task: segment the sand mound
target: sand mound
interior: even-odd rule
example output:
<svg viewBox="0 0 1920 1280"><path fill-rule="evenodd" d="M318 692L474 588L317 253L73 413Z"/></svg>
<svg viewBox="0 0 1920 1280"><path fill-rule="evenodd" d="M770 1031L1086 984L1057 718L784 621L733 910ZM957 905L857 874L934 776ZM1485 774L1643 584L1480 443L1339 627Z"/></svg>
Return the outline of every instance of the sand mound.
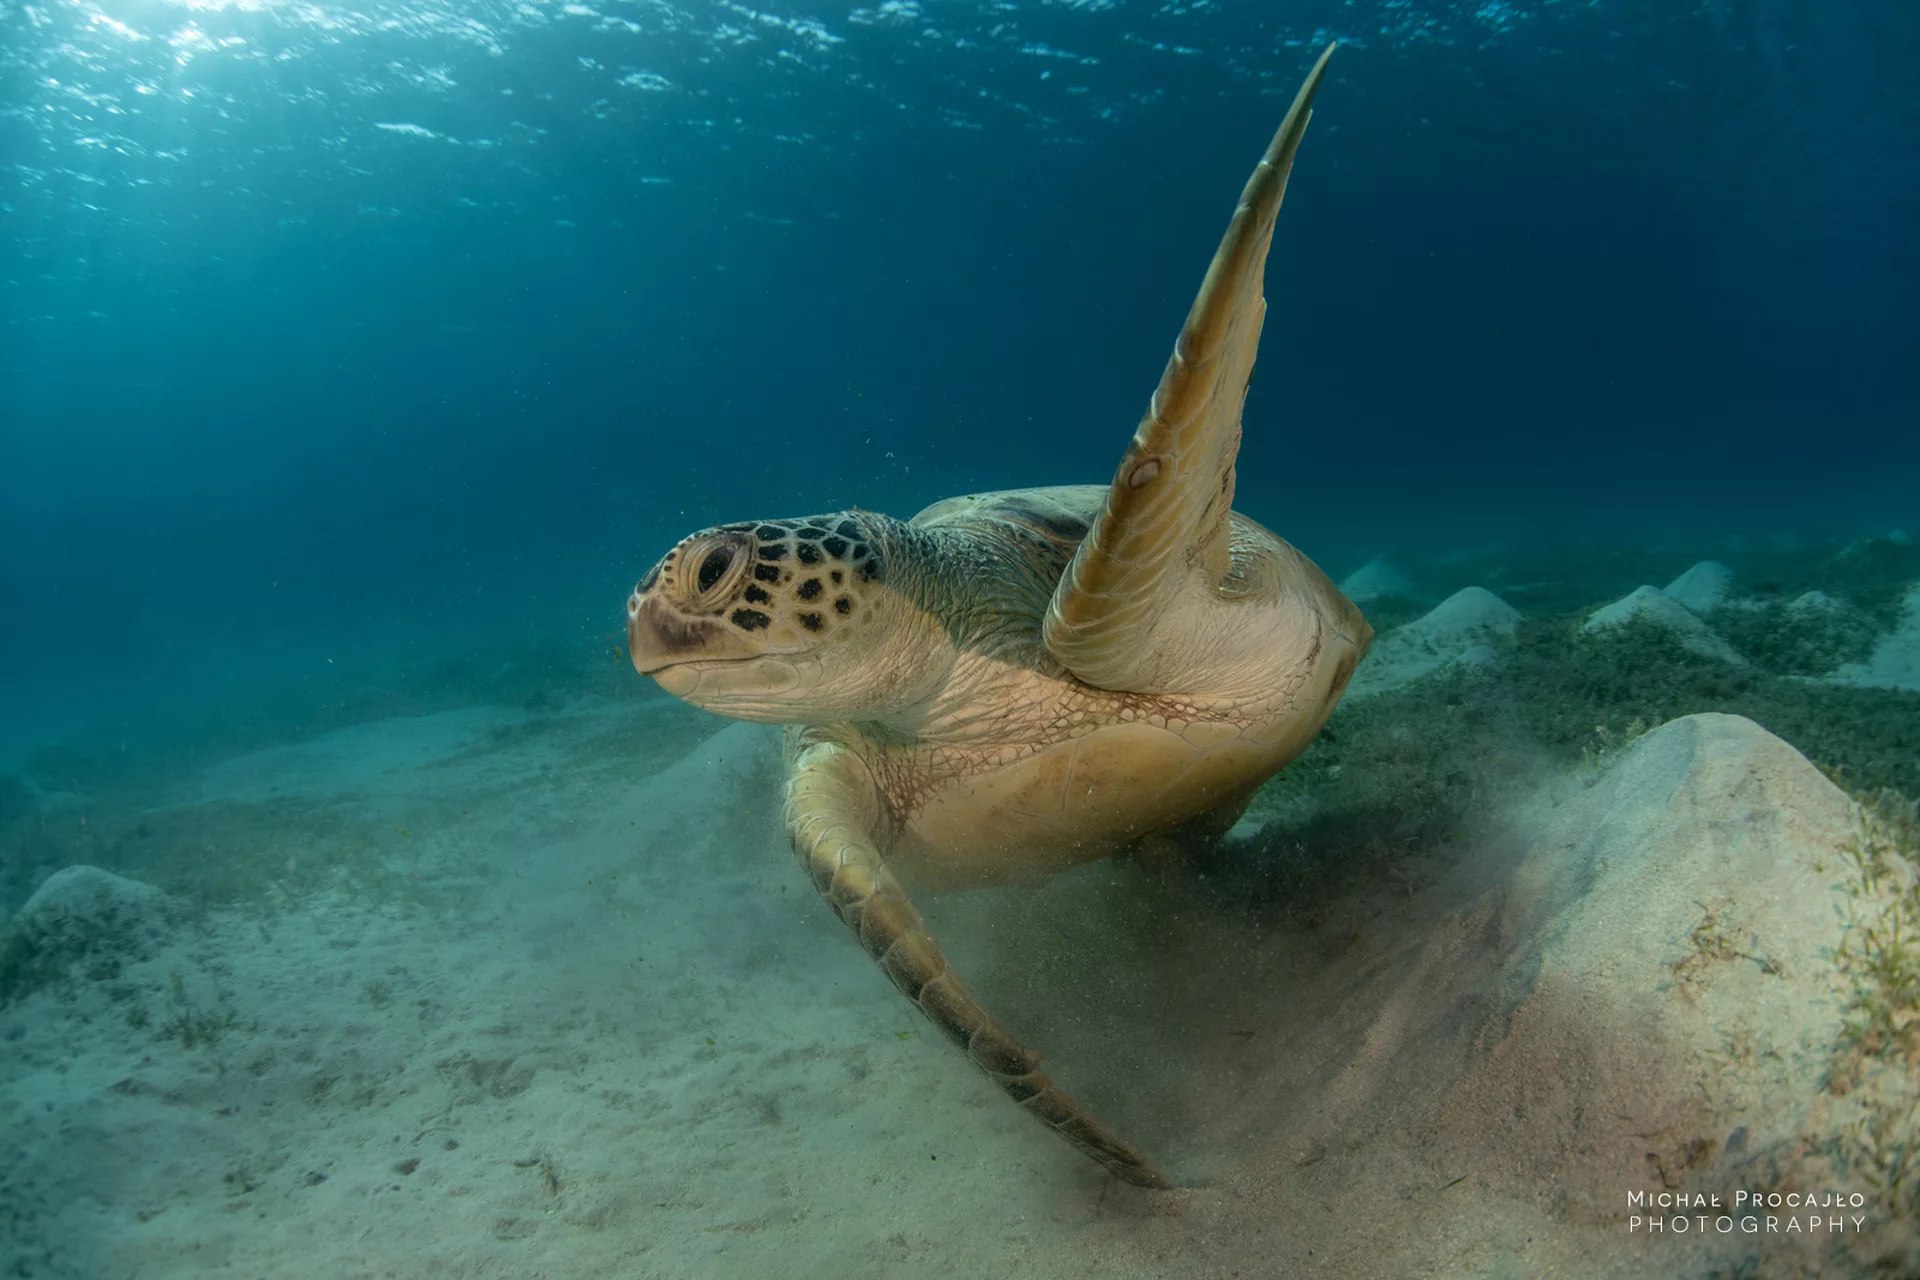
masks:
<svg viewBox="0 0 1920 1280"><path fill-rule="evenodd" d="M1376 557L1339 584L1341 591L1358 605L1384 598L1412 596L1415 592L1413 584L1385 560Z"/></svg>
<svg viewBox="0 0 1920 1280"><path fill-rule="evenodd" d="M1649 622L1674 634L1689 651L1727 662L1743 663L1744 659L1692 612L1657 588L1645 584L1620 600L1597 609L1582 626L1586 634L1597 634L1633 621Z"/></svg>
<svg viewBox="0 0 1920 1280"><path fill-rule="evenodd" d="M1664 594L1699 615L1708 612L1723 602L1731 589L1733 578L1732 571L1718 561L1703 561L1695 564L1664 587Z"/></svg>
<svg viewBox="0 0 1920 1280"><path fill-rule="evenodd" d="M0 932L0 1003L7 1003L80 973L93 982L115 976L125 962L145 957L167 942L181 912L177 904L153 887L89 866L75 865L54 873L39 887Z"/></svg>
<svg viewBox="0 0 1920 1280"><path fill-rule="evenodd" d="M1920 585L1908 590L1900 624L1894 631L1884 636L1866 662L1846 665L1831 678L1839 683L1920 691Z"/></svg>
<svg viewBox="0 0 1920 1280"><path fill-rule="evenodd" d="M1497 642L1512 634L1522 615L1484 587L1467 587L1449 597L1424 616L1393 631L1377 640L1354 678L1349 696L1361 697L1402 686L1458 661L1478 665L1495 659Z"/></svg>
<svg viewBox="0 0 1920 1280"><path fill-rule="evenodd" d="M1276 1044L1252 1082L1228 1089L1240 1111L1221 1120L1218 1142L1257 1113L1266 1135L1237 1171L1219 1175L1236 1197L1188 1211L1195 1238L1232 1234L1239 1219L1290 1218L1295 1231L1267 1264L1271 1274L1544 1274L1611 1275L1796 1274L1795 1265L1845 1255L1855 1268L1878 1253L1920 1261L1912 1226L1891 1217L1862 1176L1829 1166L1813 1153L1835 1126L1822 1085L1842 1019L1842 987L1832 960L1843 933L1834 871L1852 823L1850 802L1796 751L1743 718L1699 714L1644 736L1590 789L1519 824L1520 853L1508 867L1471 861L1391 923L1363 931L1350 953L1273 998ZM1681 1191L1733 1201L1738 1190L1860 1191L1872 1204L1842 1233L1647 1234L1645 1218L1665 1215L1633 1199ZM1339 1225L1334 1240L1300 1228L1297 1206L1310 1203ZM1230 1266L1232 1245L1212 1243L1205 1271Z"/></svg>
<svg viewBox="0 0 1920 1280"><path fill-rule="evenodd" d="M1817 615L1838 613L1846 610L1849 606L1818 589L1810 589L1796 597L1786 605L1788 609L1797 613Z"/></svg>

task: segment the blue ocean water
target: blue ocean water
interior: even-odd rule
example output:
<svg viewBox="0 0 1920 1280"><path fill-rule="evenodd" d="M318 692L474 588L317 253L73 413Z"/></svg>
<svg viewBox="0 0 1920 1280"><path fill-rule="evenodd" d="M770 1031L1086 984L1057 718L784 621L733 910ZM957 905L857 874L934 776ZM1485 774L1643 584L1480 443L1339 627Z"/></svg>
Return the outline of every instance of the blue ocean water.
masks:
<svg viewBox="0 0 1920 1280"><path fill-rule="evenodd" d="M1920 1007L1913 950L1920 760L1920 151L1920 10L1904 0L1151 0L0 0L0 1273L15 1275L1035 1275L1643 1273L1621 1205L1637 1187L1829 1185L1868 1204L1874 1228L1814 1248L1719 1238L1646 1274L1900 1273L1913 1270ZM623 602L661 552L702 526L863 506L902 516L956 492L1106 481L1146 403L1243 181L1320 48L1339 43L1279 217L1235 501L1346 582L1378 635L1329 728L1214 841L1135 849L1035 885L923 897L927 925L1009 1028L1178 1175L1174 1198L1118 1190L969 1074L849 942L784 855L774 735L684 709L628 664Z"/></svg>
<svg viewBox="0 0 1920 1280"><path fill-rule="evenodd" d="M689 3L275 3L270 0L7 0L0 73L0 597L10 738L31 738L143 707L165 716L399 646L462 648L483 637L613 628L625 585L675 537L711 522L856 504L903 514L954 490L1104 480L1145 401L1236 190L1318 44L1343 41L1276 238L1266 338L1247 416L1239 503L1339 572L1381 547L1564 536L1879 531L1914 521L1920 108L1901 85L1920 48L1920 19L1908 4L1668 3L913 3L831 7Z"/></svg>

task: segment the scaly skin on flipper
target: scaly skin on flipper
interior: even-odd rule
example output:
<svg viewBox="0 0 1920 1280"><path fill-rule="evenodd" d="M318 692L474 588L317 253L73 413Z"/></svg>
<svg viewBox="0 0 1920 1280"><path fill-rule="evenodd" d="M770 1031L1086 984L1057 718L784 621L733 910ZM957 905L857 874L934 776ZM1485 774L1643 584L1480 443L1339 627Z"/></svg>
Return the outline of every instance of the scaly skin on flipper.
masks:
<svg viewBox="0 0 1920 1280"><path fill-rule="evenodd" d="M849 750L831 742L802 742L787 782L785 820L795 851L818 890L898 989L980 1069L1019 1105L1127 1183L1164 1190L1175 1185L1151 1161L1098 1123L1040 1069L1040 1056L1017 1042L993 1020L950 966L899 883L885 865L873 836L885 808L864 764Z"/></svg>
<svg viewBox="0 0 1920 1280"><path fill-rule="evenodd" d="M1116 473L1102 511L1056 590L1044 633L1048 649L1078 678L1097 687L1138 693L1171 691L1164 659L1150 635L1157 622L1169 612L1197 566L1217 589L1229 576L1228 518L1232 504L1241 412L1266 309L1261 289L1273 227L1312 104L1335 46L1330 44L1309 73L1283 122L1245 187L1146 413Z"/></svg>

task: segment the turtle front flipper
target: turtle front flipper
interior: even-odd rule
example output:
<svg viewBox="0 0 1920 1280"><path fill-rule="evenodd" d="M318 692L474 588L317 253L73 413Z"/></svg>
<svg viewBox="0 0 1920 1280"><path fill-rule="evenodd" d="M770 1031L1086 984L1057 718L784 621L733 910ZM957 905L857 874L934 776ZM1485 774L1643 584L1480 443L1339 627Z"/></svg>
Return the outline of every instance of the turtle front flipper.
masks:
<svg viewBox="0 0 1920 1280"><path fill-rule="evenodd" d="M1060 579L1045 622L1045 644L1054 657L1083 682L1102 688L1143 693L1171 692L1152 629L1196 579L1213 589L1226 588L1232 568L1229 527L1242 408L1264 319L1263 279L1274 223L1313 102L1334 47L1330 44L1313 67L1242 193L1147 410L1112 482L1101 512Z"/></svg>
<svg viewBox="0 0 1920 1280"><path fill-rule="evenodd" d="M1023 1046L995 1022L948 963L907 895L885 864L875 838L883 813L883 802L864 763L850 750L833 742L804 744L792 766L786 794L785 821L797 854L817 888L903 994L1014 1101L1123 1180L1138 1186L1166 1189L1175 1185L1151 1161L1105 1128L1041 1071L1039 1055Z"/></svg>

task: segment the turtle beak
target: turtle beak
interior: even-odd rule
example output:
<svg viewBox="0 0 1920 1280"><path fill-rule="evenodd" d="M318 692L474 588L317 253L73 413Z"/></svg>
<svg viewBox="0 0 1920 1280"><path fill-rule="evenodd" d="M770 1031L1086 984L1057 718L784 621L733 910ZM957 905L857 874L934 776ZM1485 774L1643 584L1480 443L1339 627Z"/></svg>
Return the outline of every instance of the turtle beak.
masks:
<svg viewBox="0 0 1920 1280"><path fill-rule="evenodd" d="M673 665L710 655L708 649L719 628L708 621L686 618L662 607L659 599L636 590L629 598L627 609L629 619L627 633L630 656L637 673L652 676Z"/></svg>

